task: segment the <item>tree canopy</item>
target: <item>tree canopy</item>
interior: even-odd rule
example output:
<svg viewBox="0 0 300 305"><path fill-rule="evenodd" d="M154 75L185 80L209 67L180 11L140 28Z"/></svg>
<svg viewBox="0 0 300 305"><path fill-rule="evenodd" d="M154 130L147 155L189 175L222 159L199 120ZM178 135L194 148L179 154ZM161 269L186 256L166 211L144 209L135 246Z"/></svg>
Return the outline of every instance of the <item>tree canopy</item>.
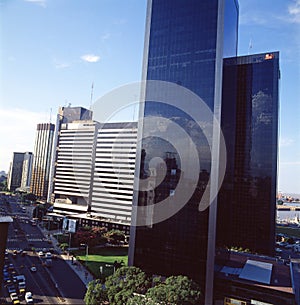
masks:
<svg viewBox="0 0 300 305"><path fill-rule="evenodd" d="M107 291L107 293L110 304L121 305L126 304L127 301L132 297L134 292L136 293L143 294L146 292L150 284L150 283L145 273L140 269L136 267L122 267L117 269L115 273L107 278L105 284Z"/></svg>
<svg viewBox="0 0 300 305"><path fill-rule="evenodd" d="M89 282L86 294L85 293L84 301L86 305L102 305L109 304L108 301L107 292L105 288L101 282L99 281L101 280L96 280Z"/></svg>
<svg viewBox="0 0 300 305"><path fill-rule="evenodd" d="M185 305L200 304L201 300L201 294L199 286L194 282L186 276L180 276L172 276L167 278L165 282L161 282L154 287L149 289L146 294L146 296L155 302L159 304Z"/></svg>

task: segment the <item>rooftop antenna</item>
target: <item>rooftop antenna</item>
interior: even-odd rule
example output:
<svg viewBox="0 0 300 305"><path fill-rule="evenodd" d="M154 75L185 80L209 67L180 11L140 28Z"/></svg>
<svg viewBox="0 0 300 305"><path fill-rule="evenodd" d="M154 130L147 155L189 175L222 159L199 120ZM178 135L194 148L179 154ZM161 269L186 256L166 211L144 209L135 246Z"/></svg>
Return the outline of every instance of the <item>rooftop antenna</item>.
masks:
<svg viewBox="0 0 300 305"><path fill-rule="evenodd" d="M91 87L91 91L90 106L90 111L92 107L93 96L94 82L93 81Z"/></svg>
<svg viewBox="0 0 300 305"><path fill-rule="evenodd" d="M50 125L52 122L52 108L50 108Z"/></svg>
<svg viewBox="0 0 300 305"><path fill-rule="evenodd" d="M250 51L252 50L253 46L252 42L252 38L250 38L248 51L248 55L250 55Z"/></svg>

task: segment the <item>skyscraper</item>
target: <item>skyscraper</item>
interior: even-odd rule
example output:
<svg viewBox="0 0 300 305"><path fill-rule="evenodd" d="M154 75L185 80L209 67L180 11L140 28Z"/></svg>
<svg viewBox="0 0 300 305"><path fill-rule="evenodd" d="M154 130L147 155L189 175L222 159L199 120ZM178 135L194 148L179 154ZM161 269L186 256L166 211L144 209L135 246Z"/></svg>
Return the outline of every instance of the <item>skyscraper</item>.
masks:
<svg viewBox="0 0 300 305"><path fill-rule="evenodd" d="M277 172L278 104L279 52L273 52L233 58L224 59L223 74L222 129L225 137L227 149L227 165L225 179L219 195L218 206L218 216L217 245L230 247L234 246L269 255L274 254L275 235L276 183Z"/></svg>
<svg viewBox="0 0 300 305"><path fill-rule="evenodd" d="M21 188L21 189L25 191L29 191L30 187L32 171L33 156L32 152L25 152L24 154L22 171Z"/></svg>
<svg viewBox="0 0 300 305"><path fill-rule="evenodd" d="M146 210L146 218L154 217L159 212L158 203L167 198L170 204L175 203L176 189L180 178L186 186L191 183L188 170L182 171L182 156L167 139L177 136L175 131L170 124L162 128L155 123L145 128L146 119L163 117L182 128L195 145L197 153L197 160L190 158L186 167L192 169L196 160L200 165L196 187L189 200L179 212L161 222L143 226L137 226L133 223L130 240L129 263L140 267L149 273L168 275L185 274L200 283L204 292L205 278L210 278L206 287L208 300L211 296L213 266L214 244L214 221L216 210L216 202L211 198L207 199L213 201L209 208L199 212L199 202L206 188L217 189L218 161L218 134L213 126L212 117L204 118L205 132L201 129L195 120L184 110L190 107L190 100L181 100L181 107L175 107L167 104L160 100L152 100L153 93L161 89L146 85L144 100L140 108L140 117L143 123L139 125L142 141L137 150L137 169L136 176L148 180L152 187L137 193L135 197L137 206L154 205L153 209ZM207 0L203 1L191 0L167 0L163 1L153 0L148 2L143 71L143 79L171 82L182 88L187 88L201 98L217 119L220 119L223 57L236 56L237 46L238 5L236 1ZM157 129L164 134L163 139L147 136L148 129ZM153 166L150 161L157 156L162 161ZM166 86L164 95L168 96L172 94L171 87ZM210 139L205 138L208 133L216 142L210 147ZM166 179L160 182L160 177L165 167ZM132 218L135 222L141 215L138 211ZM198 109L189 109L190 113L200 112L201 104ZM186 146L185 154L189 155L189 147Z"/></svg>
<svg viewBox="0 0 300 305"><path fill-rule="evenodd" d="M46 199L48 190L49 183L49 179L51 156L52 148L55 125L50 123L45 123L43 124L38 124L36 134L34 152L34 157L30 191L39 198Z"/></svg>
<svg viewBox="0 0 300 305"><path fill-rule="evenodd" d="M18 188L20 188L24 191L28 190L30 183L31 175L32 161L33 155L32 157L32 152L18 153L20 152L14 152L13 155L13 161L11 162L9 171L8 176L8 188L10 191L14 191Z"/></svg>

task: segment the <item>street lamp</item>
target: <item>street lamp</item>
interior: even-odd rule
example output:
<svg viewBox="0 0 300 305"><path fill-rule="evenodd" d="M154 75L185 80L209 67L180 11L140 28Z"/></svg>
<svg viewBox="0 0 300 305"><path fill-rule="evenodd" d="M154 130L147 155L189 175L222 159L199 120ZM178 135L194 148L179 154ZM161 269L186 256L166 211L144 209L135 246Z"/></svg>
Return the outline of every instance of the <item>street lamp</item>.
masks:
<svg viewBox="0 0 300 305"><path fill-rule="evenodd" d="M88 244L80 244L80 246L85 246L86 248L86 257L85 264L87 268L87 264L88 252Z"/></svg>

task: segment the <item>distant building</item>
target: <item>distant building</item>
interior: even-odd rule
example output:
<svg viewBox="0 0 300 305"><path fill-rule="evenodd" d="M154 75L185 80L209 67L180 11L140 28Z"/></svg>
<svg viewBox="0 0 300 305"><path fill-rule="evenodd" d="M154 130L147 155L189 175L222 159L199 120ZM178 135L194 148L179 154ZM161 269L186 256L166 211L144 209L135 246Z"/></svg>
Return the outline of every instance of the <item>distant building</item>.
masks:
<svg viewBox="0 0 300 305"><path fill-rule="evenodd" d="M34 158L32 174L30 189L31 192L39 198L46 200L47 196L49 184L49 178L51 161L51 157L53 140L55 125L50 123L45 123L41 124L38 124L36 134L34 152Z"/></svg>
<svg viewBox="0 0 300 305"><path fill-rule="evenodd" d="M29 189L31 176L32 160L33 156L31 152L20 153L18 152L14 152L13 155L13 161L11 162L9 171L8 176L8 190L13 191L14 191L18 188L19 188L24 191L28 191Z"/></svg>
<svg viewBox="0 0 300 305"><path fill-rule="evenodd" d="M25 152L24 155L22 173L22 177L20 189L24 191L29 191L30 187L32 171L33 157L33 156L32 152Z"/></svg>

